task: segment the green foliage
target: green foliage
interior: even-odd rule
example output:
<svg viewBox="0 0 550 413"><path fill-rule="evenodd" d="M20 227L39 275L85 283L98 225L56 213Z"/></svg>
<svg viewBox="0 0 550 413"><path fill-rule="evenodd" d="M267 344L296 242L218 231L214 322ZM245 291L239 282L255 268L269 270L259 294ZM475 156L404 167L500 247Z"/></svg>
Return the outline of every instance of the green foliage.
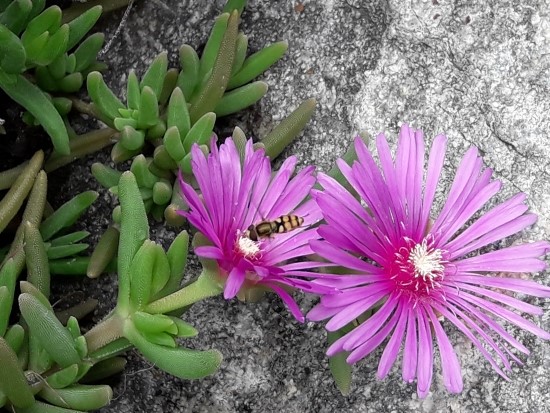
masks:
<svg viewBox="0 0 550 413"><path fill-rule="evenodd" d="M42 125L50 136L56 152L61 155L69 155L70 151L68 131L62 118L67 112L54 103L47 92L73 93L79 91L85 78L90 71L103 69L104 65L97 62L96 57L103 44L103 36L100 32L90 36L78 45L100 17L102 10L101 6L92 7L72 21L62 24L62 10L57 6L52 6L44 10L45 4L44 0L12 0L0 13L0 88L12 99L28 111L24 118L30 124ZM34 82L28 81L31 76Z"/></svg>
<svg viewBox="0 0 550 413"><path fill-rule="evenodd" d="M221 354L215 350L202 351L180 348L176 338L186 338L195 336L197 332L194 328L180 319L164 313L185 307L203 298L221 293L220 286L205 285L203 277L183 288L178 287L183 279L186 261L188 237L185 231L175 239L167 254L162 247L148 239L148 225L146 215L136 177L132 172L125 172L119 179L119 193L121 205L121 212L118 263L118 301L109 318L86 334L90 352L97 354L101 349L122 336L138 349L144 357L159 367L180 378L200 378L212 373L217 369L221 361ZM170 310L163 310L163 303L169 301L172 305ZM106 341L105 336L114 338Z"/></svg>
<svg viewBox="0 0 550 413"><path fill-rule="evenodd" d="M147 214L173 225L182 225L184 220L177 212L186 208L175 180L180 170L184 179L192 180L191 149L195 143L207 155L218 117L230 115L256 103L268 90L267 83L253 80L279 60L287 50L287 42L278 42L247 56L248 38L237 28L246 0L230 0L217 18L201 56L188 44L179 50L179 68L169 68L166 52L157 56L140 79L133 70L128 76L125 103L108 88L100 72L105 66L96 60L105 38L100 32L86 37L103 11L97 0L75 5L65 12L56 6L46 7L45 0L0 0L0 89L27 110L22 119L29 124L41 125L50 136L55 150L45 162L41 151L19 166L0 173L0 190L7 190L0 202L0 233L13 226L17 229L10 244L0 249L0 366L0 410L23 412L76 412L100 409L112 399L111 387L93 383L121 371L126 361L119 356L133 347L157 367L183 379L198 379L217 371L222 358L218 350L194 350L182 347L183 339L194 337L199 331L174 314L181 314L194 303L222 292L217 266L203 259L203 272L195 279L184 281L189 243L188 232L181 232L167 250L150 240ZM91 257L86 256L88 231L70 232L70 228L99 196L94 190L79 194L54 211L47 202L47 173L114 142L111 154L115 163L131 159L130 171L124 173L96 162L91 171L98 181L121 199L113 214L114 222L103 235ZM61 312L55 312L49 298L52 274L100 276L105 270L118 273L118 302L107 318L82 336L78 319L93 310L97 302L91 298ZM254 148L263 147L273 159L298 135L313 113L315 102L309 99L300 105ZM77 136L66 117L73 108L104 121L109 127ZM92 105L66 95L79 91L85 79ZM247 141L244 132L236 127L232 135L242 155ZM115 0L106 6L121 7L128 0ZM155 148L152 157L142 154L148 145ZM195 236L195 246L204 241Z"/></svg>
<svg viewBox="0 0 550 413"><path fill-rule="evenodd" d="M203 52L200 57L190 45L183 45L179 50L180 70L168 69L167 53L162 53L156 57L140 80L134 71L129 72L126 88L126 103L122 102L105 83L101 74L97 72L89 73L87 80L88 92L91 98L93 113L119 133L119 140L112 148L111 157L116 164L134 158L130 168L135 174L146 211L158 220L166 219L170 225L183 225L183 219L175 212L183 207L174 181L178 169L188 178L192 174L190 150L193 144L198 144L204 153L208 153L210 142L215 135L213 131L217 117L229 115L256 103L268 90L267 84L261 81L250 82L281 58L287 49L286 42L275 43L247 57L247 37L238 31L239 16L245 5L246 1L231 1L216 20ZM299 120L293 115L272 133L268 143L276 148L270 155L275 156L298 134L312 114L314 103L309 102L306 109L299 109ZM118 191L115 169L97 164L91 169L96 179L116 195ZM139 155L147 144L153 144L155 148L152 158ZM119 216L119 210L114 210L115 223ZM290 122L292 126L284 126Z"/></svg>

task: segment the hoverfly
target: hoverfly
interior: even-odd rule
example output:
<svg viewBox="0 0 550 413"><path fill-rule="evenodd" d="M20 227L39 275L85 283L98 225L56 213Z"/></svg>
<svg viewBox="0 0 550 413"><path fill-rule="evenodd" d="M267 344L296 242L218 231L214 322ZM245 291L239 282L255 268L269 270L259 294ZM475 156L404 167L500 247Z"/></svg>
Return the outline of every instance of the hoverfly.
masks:
<svg viewBox="0 0 550 413"><path fill-rule="evenodd" d="M301 226L304 220L303 217L295 215L283 215L271 221L265 220L255 225L254 224L250 225L245 233L246 237L253 241L257 241L261 238L267 238L274 234L281 233L285 233L293 230Z"/></svg>

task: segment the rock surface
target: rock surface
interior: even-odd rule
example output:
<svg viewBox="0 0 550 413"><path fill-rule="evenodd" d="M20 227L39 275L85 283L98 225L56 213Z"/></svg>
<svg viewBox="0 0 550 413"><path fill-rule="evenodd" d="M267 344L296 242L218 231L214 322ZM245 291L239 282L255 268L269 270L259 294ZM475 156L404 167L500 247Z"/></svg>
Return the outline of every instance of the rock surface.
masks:
<svg viewBox="0 0 550 413"><path fill-rule="evenodd" d="M253 50L280 39L290 42L288 55L263 77L270 87L268 95L251 110L228 121L228 126L240 125L249 135L262 136L305 98L315 97L319 109L303 135L282 155L299 154L302 166L312 163L327 171L337 155L343 153L355 133L363 131L371 136L385 130L394 144L400 122L408 122L425 131L429 143L437 132L449 135L449 147L441 187L447 191L460 157L471 144L479 147L485 162L504 184L499 200L519 191L527 192L530 209L541 217L533 229L507 241L550 239L550 70L550 15L545 1L451 1L447 0L399 1L251 1L243 16L242 27ZM273 297L254 306L215 298L195 306L185 319L199 328L200 336L191 342L195 348L219 348L225 360L218 374L201 381L180 381L158 370L133 353L123 376L115 384L115 400L100 412L447 412L550 412L550 345L516 329L512 332L533 351L522 368L514 368L510 383L500 378L470 342L452 328L448 328L463 369L464 391L459 395L449 395L443 387L439 359L436 363L432 391L424 401L417 398L415 384L404 383L396 366L384 382L375 378L380 351L354 368L353 392L345 398L336 390L327 367L325 335L322 324L296 324L277 298ZM116 35L123 13L118 11L102 23L110 45L103 58L111 66L105 80L116 91L122 90L130 68L142 73L156 54L167 49L173 67L177 65L177 49L184 42L196 47L204 43L213 20L224 4L219 1L153 0L136 3ZM96 185L88 167L96 158L70 166L70 177L59 190L66 194ZM114 304L116 285L110 276L97 282L85 281L85 288L102 301L96 319L100 319ZM102 194L84 224L98 235L108 225L113 199L102 189ZM175 233L158 225L152 231L153 237L167 245ZM312 308L316 299L306 296L300 301L304 309ZM548 284L549 274L538 274L536 278ZM548 314L539 322L549 331ZM190 272L198 272L197 260L192 260ZM82 289L82 285L68 285L65 289Z"/></svg>

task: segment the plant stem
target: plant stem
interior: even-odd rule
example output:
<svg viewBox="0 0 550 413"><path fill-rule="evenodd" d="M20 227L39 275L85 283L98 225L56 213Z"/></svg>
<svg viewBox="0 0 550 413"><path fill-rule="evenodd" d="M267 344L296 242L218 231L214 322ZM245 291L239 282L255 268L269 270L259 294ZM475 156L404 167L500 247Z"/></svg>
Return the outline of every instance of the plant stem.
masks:
<svg viewBox="0 0 550 413"><path fill-rule="evenodd" d="M177 291L169 295L150 303L145 309L145 311L154 314L164 314L193 304L201 300L218 295L224 290L222 288L205 269L197 280Z"/></svg>
<svg viewBox="0 0 550 413"><path fill-rule="evenodd" d="M46 172L51 172L74 161L75 160L84 156L95 152L111 144L112 143L112 139L117 132L116 130L109 128L103 128L101 129L92 131L79 136L71 140L69 146L70 144L71 153L67 156L54 153L47 161L45 167Z"/></svg>
<svg viewBox="0 0 550 413"><path fill-rule="evenodd" d="M75 98L71 98L72 104L72 108L76 110L81 113L86 114L95 118L97 118L98 115L91 104L87 103L80 99Z"/></svg>
<svg viewBox="0 0 550 413"><path fill-rule="evenodd" d="M123 326L124 320L117 314L113 313L96 325L84 335L88 346L88 353L91 353L122 337L123 331Z"/></svg>

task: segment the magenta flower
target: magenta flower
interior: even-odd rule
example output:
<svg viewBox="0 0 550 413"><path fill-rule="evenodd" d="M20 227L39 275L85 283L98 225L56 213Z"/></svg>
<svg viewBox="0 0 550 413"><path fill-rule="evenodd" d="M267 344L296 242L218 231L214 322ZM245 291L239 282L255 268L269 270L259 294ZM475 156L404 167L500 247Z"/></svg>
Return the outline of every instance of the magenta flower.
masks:
<svg viewBox="0 0 550 413"><path fill-rule="evenodd" d="M223 297L230 299L250 288L260 287L276 292L286 304L296 319L303 322L304 318L298 306L288 291L288 287L297 288L307 292L320 293L334 292L334 288L312 283L309 278L322 276L308 271L312 268L319 267L320 263L301 258L313 253L308 241L319 238L316 230L308 227L321 219L321 213L316 203L311 199L304 202L316 180L313 175L314 167L306 167L291 179L297 160L294 156L288 158L273 177L269 159L262 150L253 151L252 141L248 141L242 166L238 151L232 139L228 138L218 149L213 140L210 153L207 158L196 145L192 149L192 169L202 195L198 195L190 185L180 180L183 196L190 207L189 211L182 213L213 245L197 247L195 252L199 256L217 261L222 277L226 278ZM268 220L274 220L289 213L304 219L300 226L287 232L274 234L253 240L247 231L250 226Z"/></svg>
<svg viewBox="0 0 550 413"><path fill-rule="evenodd" d="M330 319L325 327L330 331L338 330L371 309L377 310L374 315L333 343L326 352L330 356L342 351L350 352L347 361L350 365L369 355L389 337L378 366L377 376L381 379L388 374L402 346L402 377L409 383L416 379L419 398L428 395L432 380L434 350L433 335L439 348L444 383L449 392L458 393L463 387L460 365L452 345L441 324L445 318L471 340L500 375L507 379L504 370L510 370L510 360L521 363L514 350L528 354L528 349L512 336L504 325L510 323L548 340L550 334L519 314L542 315L541 308L514 298L512 292L540 297L550 297L550 289L529 280L506 276L501 273L521 273L543 271L546 266L541 258L550 250L550 243L543 241L511 246L500 250L486 249L474 256L473 252L520 231L536 222L536 215L528 213L524 194L517 194L469 222L485 203L500 190L501 181L491 181L491 169L482 170L482 161L476 148L470 148L461 161L444 206L432 223L430 213L445 155L446 137L441 134L435 138L429 157L425 182L423 186L425 148L422 133L403 125L400 132L396 160L392 158L385 136L381 133L376 140L380 169L362 141L356 138L355 144L358 160L351 167L340 159L338 165L344 176L361 197L363 205L332 178L322 174L317 178L325 191L312 191L327 223L318 229L324 240L311 240L312 249L325 258L354 272L337 280L322 279L315 282L340 288L342 293L324 295L319 304L307 315L310 320Z"/></svg>

